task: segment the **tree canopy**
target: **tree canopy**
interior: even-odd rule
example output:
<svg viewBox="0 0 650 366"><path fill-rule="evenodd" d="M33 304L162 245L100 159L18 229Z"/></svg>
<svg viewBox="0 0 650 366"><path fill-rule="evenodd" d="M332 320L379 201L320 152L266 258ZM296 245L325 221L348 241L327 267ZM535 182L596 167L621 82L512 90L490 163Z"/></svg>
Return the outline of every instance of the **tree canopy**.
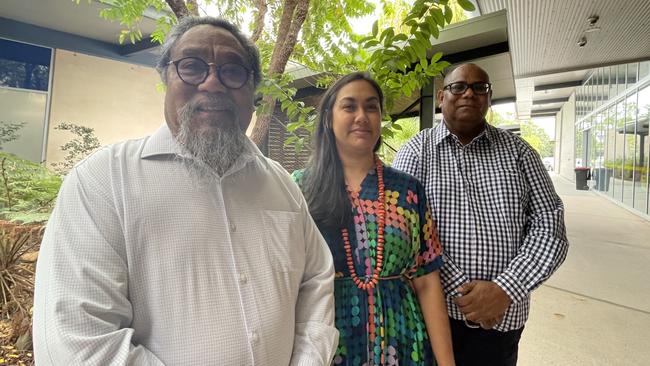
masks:
<svg viewBox="0 0 650 366"><path fill-rule="evenodd" d="M294 100L296 89L292 87L292 75L284 72L289 59L304 65L318 76L316 87L327 87L338 75L357 70L369 71L382 86L386 99L386 109L390 110L395 100L404 95L409 96L418 91L449 64L441 60L442 54L431 52L433 42L445 26L462 18L462 10L474 10L473 4L467 0L415 0L411 5L402 0L393 2L382 0L384 12L374 24L371 33L367 35L356 34L350 25L355 19L373 14L376 5L368 0L338 0L326 1L304 0L207 0L200 3L194 0L104 0L109 6L100 12L101 18L120 22L124 27L119 37L120 42L136 42L143 38L139 26L147 9L153 9L162 15L157 20L157 28L151 36L154 41L162 42L170 28L180 17L203 14L208 7L217 8L217 14L210 14L228 19L242 27L247 26L260 50L264 78L258 90L262 97L262 102L258 108L257 119L251 138L259 145L267 133L269 124L277 102L289 119L287 130L291 133L301 128L312 129L314 109ZM387 136L400 127L387 120L382 132ZM300 136L294 135L287 140L290 145L301 146L304 142ZM253 19L245 25L247 17Z"/></svg>

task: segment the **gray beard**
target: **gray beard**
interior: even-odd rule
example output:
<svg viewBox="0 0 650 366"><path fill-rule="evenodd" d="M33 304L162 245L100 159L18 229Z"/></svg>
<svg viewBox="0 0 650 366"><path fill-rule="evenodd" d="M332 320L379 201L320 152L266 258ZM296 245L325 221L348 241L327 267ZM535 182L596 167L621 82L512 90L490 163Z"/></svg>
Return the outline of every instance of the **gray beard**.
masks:
<svg viewBox="0 0 650 366"><path fill-rule="evenodd" d="M190 156L194 159L184 159L188 168L199 178L213 177L215 173L221 177L241 158L245 158L253 153L248 139L236 120L210 121L212 128L197 129L192 126L196 117L202 106L218 105L229 109L236 116L240 116L236 105L228 99L222 98L207 98L210 100L200 102L190 101L179 110L179 130L176 139L180 146L182 154Z"/></svg>

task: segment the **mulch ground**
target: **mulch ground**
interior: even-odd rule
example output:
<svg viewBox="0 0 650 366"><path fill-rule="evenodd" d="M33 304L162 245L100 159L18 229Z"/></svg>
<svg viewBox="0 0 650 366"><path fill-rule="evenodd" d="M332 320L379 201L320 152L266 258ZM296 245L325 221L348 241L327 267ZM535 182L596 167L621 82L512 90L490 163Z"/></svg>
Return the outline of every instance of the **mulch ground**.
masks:
<svg viewBox="0 0 650 366"><path fill-rule="evenodd" d="M27 351L20 351L16 349L14 342L14 337L13 322L8 320L0 320L0 365L32 366L34 365L33 353L31 350Z"/></svg>

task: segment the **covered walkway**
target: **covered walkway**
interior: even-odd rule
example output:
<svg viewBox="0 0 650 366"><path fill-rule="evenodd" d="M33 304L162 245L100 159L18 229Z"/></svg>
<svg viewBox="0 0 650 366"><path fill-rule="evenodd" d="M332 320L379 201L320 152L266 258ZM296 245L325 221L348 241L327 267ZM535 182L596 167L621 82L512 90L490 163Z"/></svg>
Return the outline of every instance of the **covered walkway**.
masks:
<svg viewBox="0 0 650 366"><path fill-rule="evenodd" d="M555 175L553 181L566 207L566 222L570 248L566 261L556 274L533 294L530 319L523 334L520 346L520 366L538 366L565 365L570 366L603 365L650 366L650 220L638 216L593 192L575 191L573 183Z"/></svg>

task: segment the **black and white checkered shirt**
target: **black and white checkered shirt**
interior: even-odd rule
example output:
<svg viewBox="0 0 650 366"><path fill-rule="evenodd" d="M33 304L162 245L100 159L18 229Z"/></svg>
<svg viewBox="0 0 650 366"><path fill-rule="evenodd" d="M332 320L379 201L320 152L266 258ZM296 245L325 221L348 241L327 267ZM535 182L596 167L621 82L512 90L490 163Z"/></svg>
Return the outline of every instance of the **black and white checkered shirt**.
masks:
<svg viewBox="0 0 650 366"><path fill-rule="evenodd" d="M550 276L565 259L568 247L564 223L563 204L557 194L538 154L524 141L510 132L487 125L485 130L470 143L463 146L455 135L451 134L444 123L440 123L436 128L423 130L402 147L397 154L392 166L413 175L423 183L439 232L439 237L445 252L445 263L441 275L450 316L461 321L464 317L452 300L458 294L456 290L461 284L474 280L491 280L503 288L513 301L501 323L495 329L505 331L521 328L528 318L531 292Z"/></svg>

